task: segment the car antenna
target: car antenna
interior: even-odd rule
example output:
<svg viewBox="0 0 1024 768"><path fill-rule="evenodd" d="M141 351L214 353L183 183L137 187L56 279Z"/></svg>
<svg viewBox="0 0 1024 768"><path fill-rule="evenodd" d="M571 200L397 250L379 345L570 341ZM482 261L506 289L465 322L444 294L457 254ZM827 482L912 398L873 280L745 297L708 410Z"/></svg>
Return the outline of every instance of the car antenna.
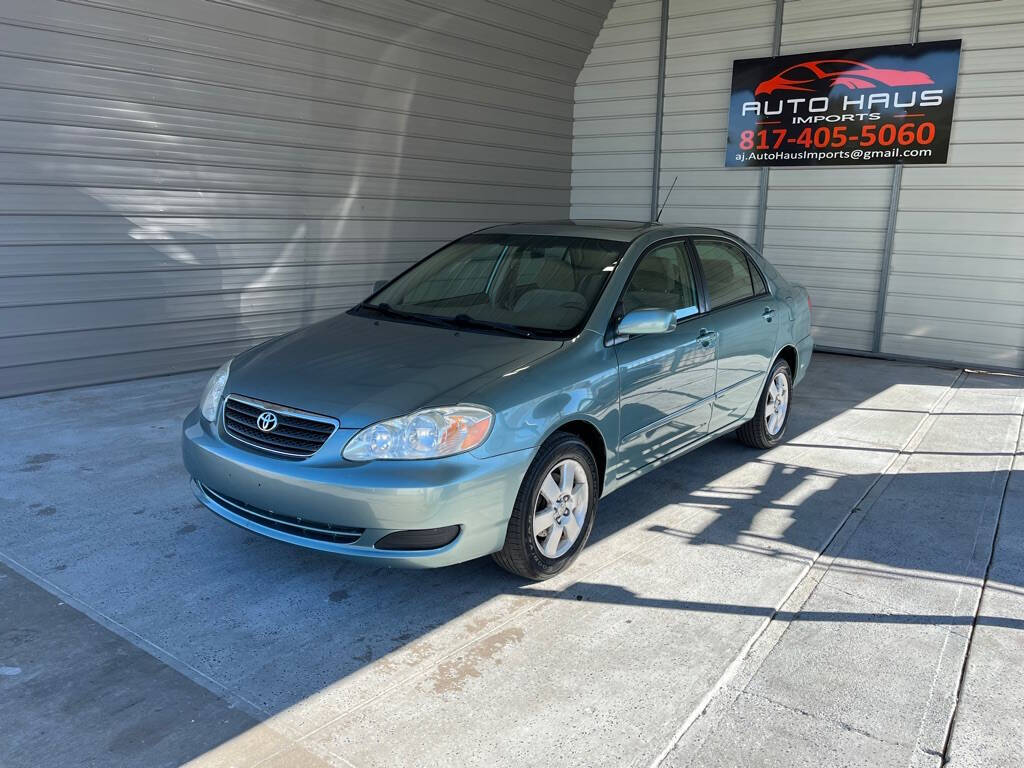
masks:
<svg viewBox="0 0 1024 768"><path fill-rule="evenodd" d="M660 217L670 197L678 179L678 175L676 175L663 203L656 216L655 222L660 222Z"/></svg>

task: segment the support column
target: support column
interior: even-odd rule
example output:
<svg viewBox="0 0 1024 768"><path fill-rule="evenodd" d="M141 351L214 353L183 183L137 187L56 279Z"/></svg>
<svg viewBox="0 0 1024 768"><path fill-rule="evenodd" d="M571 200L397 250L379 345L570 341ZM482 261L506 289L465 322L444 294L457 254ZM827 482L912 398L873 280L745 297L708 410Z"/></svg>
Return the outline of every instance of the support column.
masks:
<svg viewBox="0 0 1024 768"><path fill-rule="evenodd" d="M891 186L887 225L880 270L872 348L873 353L880 353L882 341L893 250L896 221L898 213L903 167L903 163L899 162L894 166ZM919 37L923 0L915 0L912 11L910 38L911 44L917 44Z"/></svg>
<svg viewBox="0 0 1024 768"><path fill-rule="evenodd" d="M654 221L657 217L659 208L660 184L660 172L662 149L662 139L664 104L669 8L670 0L661 0L661 11L659 47L655 126L653 155L652 159L653 163L651 195L650 220Z"/></svg>
<svg viewBox="0 0 1024 768"><path fill-rule="evenodd" d="M763 166L760 170L758 216L756 226L755 248L759 252L763 251L770 172L770 166ZM772 56L777 57L780 53L785 0L776 0L772 47Z"/></svg>

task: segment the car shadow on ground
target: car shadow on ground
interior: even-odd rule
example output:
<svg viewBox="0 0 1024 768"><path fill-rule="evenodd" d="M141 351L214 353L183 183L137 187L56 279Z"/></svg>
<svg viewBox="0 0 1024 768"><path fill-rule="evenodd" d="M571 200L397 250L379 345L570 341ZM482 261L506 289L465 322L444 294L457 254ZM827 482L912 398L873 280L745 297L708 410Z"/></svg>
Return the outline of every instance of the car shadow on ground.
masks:
<svg viewBox="0 0 1024 768"><path fill-rule="evenodd" d="M361 563L268 540L225 523L190 499L175 445L167 444L166 487L180 490L178 501L133 519L148 522L121 539L85 526L109 517L113 526L127 514L126 510L83 509L81 537L106 538L98 551L81 550L95 565L76 582L59 567L50 577L72 579L65 589L163 654L257 717L273 717L332 690L341 690L342 709L428 672L443 659L505 625L509 618L551 600L614 604L698 614L769 617L782 593L750 593L751 600L713 600L691 588L703 549L744 556L744 572L753 574L770 561L803 568L831 541L839 525L863 499L955 373L913 366L821 356L795 397L787 441L773 452L757 452L726 436L601 499L597 520L583 557L569 573L552 583L527 583L498 569L488 558L437 570L405 571ZM954 588L971 580L970 548L948 544L973 540L983 511L974 499L1006 482L1006 470L920 471L893 481L892 492L906 502L887 517L894 536L843 552L844 560L832 567L894 583L906 575ZM973 617L940 610L838 611L813 610L778 614L786 621L969 625ZM933 458L945 462L996 457L1008 465L1007 452L949 448ZM95 482L136 497L139 478L96 476ZM200 756L239 733L228 731L216 743L192 742L177 762ZM981 615L978 622L1024 630L1021 619ZM871 420L904 421L900 431L874 436ZM920 389L925 407L912 398L885 398L896 388ZM627 563L638 569L625 583L612 583L613 570ZM993 584L994 589L1021 590L1024 577ZM51 548L67 553L78 545L62 537ZM31 476L46 484L45 469ZM981 416L1010 412L993 407ZM869 375L849 376L851 367ZM721 594L729 591L721 573Z"/></svg>
<svg viewBox="0 0 1024 768"><path fill-rule="evenodd" d="M291 699L299 699L399 651L422 636L470 614L482 604L502 596L601 601L680 610L770 616L774 599L745 605L679 599L651 601L619 586L603 585L581 569L578 580L556 588L525 583L484 559L434 571L403 571L340 560L328 554L298 550L226 527L216 531L215 549L254 549L251 565L259 581L260 562L290 560L288 582L260 586L281 597L296 590L317 594L329 604L328 617L342 626L323 642L320 611L305 647L319 645L313 663L330 660L314 672L308 665L291 678ZM818 468L775 460L725 437L604 498L587 549L599 549L604 541L630 530L641 530L674 540L680 547L728 547L757 557L806 563L826 546L846 512L854 507L877 476L875 472ZM842 566L884 579L915 570L920 578L956 584L967 580L967 552L944 552L934 533L922 531L918 543L859 553L860 566ZM963 504L922 511L911 523L942 531L942 536L969 535L978 525L978 514L969 514L971 489L1004 482L1005 471L915 474L911 480L917 488L963 489ZM848 446L802 442L802 436L839 415L859 410L850 401L821 399L808 409L797 395L790 448L804 450L813 466L815 452L878 453L884 458L897 456L898 449L868 445ZM950 624L970 623L972 617L937 614L817 613L790 619ZM658 513L674 507L702 512L686 529L650 522ZM729 485L729 475L755 467L759 481ZM302 636L303 621L280 630L288 637ZM263 704L276 711L288 700L264 700ZM677 550L672 555L673 567L687 558ZM760 539L757 529L766 525L773 533ZM992 618L1005 626L1020 626L1022 622ZM686 573L681 573L679 590L686 594ZM923 417L926 412L905 408L904 413ZM800 498L798 503L779 501L791 497ZM1018 582L1004 588L1021 588Z"/></svg>

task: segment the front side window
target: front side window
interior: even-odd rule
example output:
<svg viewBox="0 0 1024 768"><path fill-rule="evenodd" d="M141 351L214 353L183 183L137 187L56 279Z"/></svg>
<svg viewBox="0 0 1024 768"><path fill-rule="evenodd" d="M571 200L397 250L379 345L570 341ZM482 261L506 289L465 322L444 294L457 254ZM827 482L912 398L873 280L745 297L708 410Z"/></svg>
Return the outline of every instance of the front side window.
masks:
<svg viewBox="0 0 1024 768"><path fill-rule="evenodd" d="M672 243L654 248L642 257L631 277L622 299L622 308L624 313L639 309L657 308L671 310L679 319L697 313L696 282L687 257L681 243Z"/></svg>
<svg viewBox="0 0 1024 768"><path fill-rule="evenodd" d="M577 237L480 233L468 236L448 245L402 275L358 307L356 311L387 311L396 316L404 314L420 322L500 328L558 335L572 334L585 322L626 247L626 243Z"/></svg>
<svg viewBox="0 0 1024 768"><path fill-rule="evenodd" d="M727 241L711 239L705 240L695 239L694 243L704 276L709 296L710 308L713 309L764 293L766 289L759 273L751 268L746 254L736 245Z"/></svg>

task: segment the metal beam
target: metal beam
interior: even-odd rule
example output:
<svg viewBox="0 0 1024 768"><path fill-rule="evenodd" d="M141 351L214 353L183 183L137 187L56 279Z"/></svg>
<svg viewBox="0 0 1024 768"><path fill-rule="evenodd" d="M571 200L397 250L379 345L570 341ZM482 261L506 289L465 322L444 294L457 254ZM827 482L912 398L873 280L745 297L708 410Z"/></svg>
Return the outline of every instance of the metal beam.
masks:
<svg viewBox="0 0 1024 768"><path fill-rule="evenodd" d="M903 163L899 162L894 166L891 184L887 225L880 268L872 346L872 351L878 354L881 350L892 261L896 221L898 215L903 171ZM915 0L912 10L910 37L911 44L916 44L919 39L922 10L922 0Z"/></svg>
<svg viewBox="0 0 1024 768"><path fill-rule="evenodd" d="M759 190L759 204L755 235L755 247L758 252L763 251L770 175L770 166L764 166L760 169ZM785 0L776 0L773 34L772 51L772 56L776 57L780 54Z"/></svg>
<svg viewBox="0 0 1024 768"><path fill-rule="evenodd" d="M896 220L898 212L903 166L901 162L894 166L891 185L887 224L880 268L872 346L872 351L876 353L880 352L887 299L888 287L892 256Z"/></svg>
<svg viewBox="0 0 1024 768"><path fill-rule="evenodd" d="M836 347L815 345L813 353L824 353L862 358L921 364L939 367L967 369L980 372L1003 373L1019 376L1024 374L1024 368L1016 368L1001 366L982 365L976 362L968 362L948 359L924 357L891 353L879 353Z"/></svg>
<svg viewBox="0 0 1024 768"><path fill-rule="evenodd" d="M767 200L769 185L770 169L767 165L760 168L759 189L759 204L754 245L758 253L763 252L767 207Z"/></svg>
<svg viewBox="0 0 1024 768"><path fill-rule="evenodd" d="M658 215L660 191L660 171L661 165L665 83L669 9L670 0L661 0L661 20L660 25L656 109L654 132L653 165L651 195L650 220L654 221Z"/></svg>

